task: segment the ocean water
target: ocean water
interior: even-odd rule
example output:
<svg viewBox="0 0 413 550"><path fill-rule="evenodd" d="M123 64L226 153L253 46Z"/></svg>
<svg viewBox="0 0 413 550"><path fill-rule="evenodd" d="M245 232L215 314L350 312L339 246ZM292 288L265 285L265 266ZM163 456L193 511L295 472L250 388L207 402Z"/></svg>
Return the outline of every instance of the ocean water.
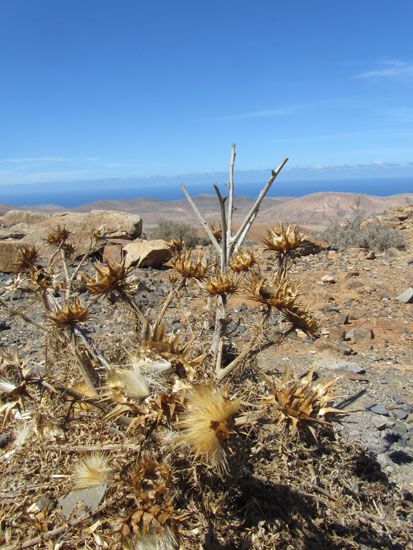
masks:
<svg viewBox="0 0 413 550"><path fill-rule="evenodd" d="M164 184L151 181L125 184L123 180L106 181L100 182L78 182L74 184L21 185L7 186L0 187L0 203L15 205L55 204L65 207L73 207L99 200L106 200L129 199L139 197L167 200L175 200L182 199L183 195L178 182ZM346 192L377 195L392 195L402 193L413 193L413 178L365 178L361 179L306 181L289 181L275 182L268 196L300 196L311 193L328 191L333 192ZM244 182L236 185L236 191L238 195L256 196L262 188L263 182ZM187 186L192 195L204 193L214 193L211 184L207 183L197 184L196 182ZM224 193L226 188L221 188Z"/></svg>

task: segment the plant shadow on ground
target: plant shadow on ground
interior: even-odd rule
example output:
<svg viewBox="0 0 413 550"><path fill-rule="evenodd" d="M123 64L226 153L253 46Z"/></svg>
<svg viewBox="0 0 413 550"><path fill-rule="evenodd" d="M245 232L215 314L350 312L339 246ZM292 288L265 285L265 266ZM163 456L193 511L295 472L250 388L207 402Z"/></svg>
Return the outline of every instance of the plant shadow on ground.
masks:
<svg viewBox="0 0 413 550"><path fill-rule="evenodd" d="M299 453L290 463L280 460L278 464L274 462L274 449L269 444L254 456L254 463L244 461L250 450L251 436L248 440L248 448L238 448L229 464L230 480L221 486L221 494L225 492L224 511L214 518L208 513L208 531L203 548L220 550L260 548L340 549L362 547L374 549L385 548L393 550L402 550L406 546L397 540L397 526L374 514L373 500L379 501L381 495L390 494L391 485L374 456L360 447L349 446L340 450L327 436L314 448L314 440L310 449L314 449L306 459L309 466L307 473L300 463L303 455ZM309 472L327 457L326 467L318 470L316 477L324 481L321 487ZM357 508L349 508L349 501L355 497L360 502ZM278 469L280 481L271 479L271 473ZM396 502L384 499L383 504L395 508ZM261 530L262 536L259 540L250 537ZM304 448L308 441L303 443Z"/></svg>

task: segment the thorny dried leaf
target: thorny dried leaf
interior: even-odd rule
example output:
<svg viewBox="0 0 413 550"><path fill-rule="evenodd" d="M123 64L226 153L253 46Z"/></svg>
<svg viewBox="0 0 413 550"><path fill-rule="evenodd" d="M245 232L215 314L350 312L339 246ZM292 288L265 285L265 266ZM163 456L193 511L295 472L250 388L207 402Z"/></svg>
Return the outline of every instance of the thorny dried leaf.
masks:
<svg viewBox="0 0 413 550"><path fill-rule="evenodd" d="M94 277L91 277L84 273L82 276L90 293L98 295L106 295L113 291L117 291L124 292L128 290L128 280L129 270L125 265L125 259L121 263L113 262L108 262L106 265L99 262L95 262L94 267L96 272Z"/></svg>
<svg viewBox="0 0 413 550"><path fill-rule="evenodd" d="M73 328L76 324L87 321L89 317L89 311L85 306L81 304L80 300L76 297L71 301L66 301L60 309L50 314L50 318L54 324L61 327L66 326Z"/></svg>
<svg viewBox="0 0 413 550"><path fill-rule="evenodd" d="M245 272L252 268L256 264L256 259L254 254L252 250L244 249L239 250L239 251L232 255L230 262L230 267L235 273Z"/></svg>
<svg viewBox="0 0 413 550"><path fill-rule="evenodd" d="M192 278L200 280L204 279L206 275L208 270L208 266L202 262L202 259L200 253L196 259L192 259L192 250L180 252L176 257L171 260L171 263L177 272L182 276L187 279Z"/></svg>
<svg viewBox="0 0 413 550"><path fill-rule="evenodd" d="M239 284L231 272L217 272L208 278L205 283L205 288L207 292L211 295L229 295L234 294L237 292Z"/></svg>
<svg viewBox="0 0 413 550"><path fill-rule="evenodd" d="M271 250L283 254L287 254L293 250L297 249L305 239L304 235L300 234L298 227L295 225L288 225L286 228L282 223L273 229L267 231L267 236L263 239L263 243L266 250Z"/></svg>
<svg viewBox="0 0 413 550"><path fill-rule="evenodd" d="M270 390L270 396L262 399L276 410L277 423L285 422L292 431L296 431L302 424L306 427L315 435L310 423L313 422L323 423L326 416L333 414L342 414L344 412L329 405L333 398L332 389L337 383L337 379L324 382L315 382L314 367L303 378L298 379L291 370L286 367L282 379L275 379L265 378Z"/></svg>

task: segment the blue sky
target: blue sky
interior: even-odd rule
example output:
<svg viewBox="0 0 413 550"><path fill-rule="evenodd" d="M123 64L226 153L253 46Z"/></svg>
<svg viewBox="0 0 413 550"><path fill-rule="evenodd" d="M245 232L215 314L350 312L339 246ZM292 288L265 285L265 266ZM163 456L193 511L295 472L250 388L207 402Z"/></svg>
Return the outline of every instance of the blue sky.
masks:
<svg viewBox="0 0 413 550"><path fill-rule="evenodd" d="M366 176L382 173L390 176L413 175L413 2L409 0L349 0L342 2L327 0L253 0L173 0L1 0L0 13L0 185L223 171L227 167L231 142L237 142L237 166L239 170L262 170L276 165L285 155L290 157L288 168L291 174L326 172L346 175L352 166Z"/></svg>

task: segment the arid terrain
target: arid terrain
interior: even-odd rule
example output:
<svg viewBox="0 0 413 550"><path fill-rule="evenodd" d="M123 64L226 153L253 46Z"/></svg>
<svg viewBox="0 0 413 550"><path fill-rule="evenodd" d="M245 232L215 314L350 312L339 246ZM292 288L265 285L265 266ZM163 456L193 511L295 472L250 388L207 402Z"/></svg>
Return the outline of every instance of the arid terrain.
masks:
<svg viewBox="0 0 413 550"><path fill-rule="evenodd" d="M0 228L0 265L6 266L0 276L0 350L3 354L1 378L21 385L23 372L32 372L20 393L3 394L0 466L1 482L0 542L7 548L141 548L130 543L131 525L139 524L143 496L126 488L136 461L147 453L167 461L172 470L172 493L165 524L171 527L180 543L164 542L156 548L315 548L393 548L409 548L413 537L413 225L413 194L390 197L362 197L361 207L375 219L404 236L404 249L369 250L359 247L336 248L311 236L289 270L289 279L298 286L300 299L309 309L318 326L316 336L288 322L275 310L268 319L256 353L227 381L226 390L242 399L240 422L231 428L235 435L228 451L228 473L215 475L214 468L188 465L187 457L174 450L163 431L175 428L175 409L180 403L169 401L168 412L156 408L152 395L138 408L122 409L122 413L140 419L131 431L107 416L107 403L85 392L68 342L58 344L44 303L26 275L18 275L14 266L23 242L41 247L41 266L54 249L45 239L53 228L69 224L73 241L84 254L89 246L91 228L83 208L53 218L36 213L6 213ZM191 213L183 201L168 203L139 199L125 203L97 203L92 209L126 211L126 215L104 213L105 237L89 250L90 255L80 270L86 278L76 277L72 285L89 313L82 330L91 350L98 350L117 368L127 360L128 352L137 353L141 345L137 332L137 319L116 289L97 300L85 282L93 275L95 259L120 260L123 254L131 266L132 300L147 319L156 319L177 279L165 243L142 240L139 235L164 218L189 222ZM268 379L280 379L286 367L301 377L313 367L319 381L337 379L331 405L344 413L333 418L334 429L316 423L316 440L309 435L293 436L279 429L270 414L265 422L256 412L269 397ZM318 194L298 199L268 199L249 238L262 276L270 281L277 269L276 254L264 250L260 238L279 221L297 222L309 229L326 227L332 219L350 217L355 196L345 194ZM201 283L191 280L165 308L163 322L167 334L180 335L188 344L191 359L206 352L215 327L210 302ZM113 479L100 496L84 496L86 507L70 507L72 465L80 454L101 448L109 455L114 470ZM248 289L249 279L228 301L228 356L242 354L262 319L263 309ZM211 222L217 220L215 198L203 196L196 200ZM168 381L169 398L192 377L190 369ZM55 303L63 303L65 288L61 263L52 296ZM12 359L3 359L16 348L25 366L18 376ZM238 221L251 207L250 199L242 198L237 205ZM154 499L145 513L158 515L162 500ZM72 251L68 268L71 274L81 258ZM200 247L197 254L211 259L212 247ZM19 435L22 424L33 426L26 439ZM203 375L195 369L197 382L207 379L208 357ZM96 214L94 230L102 228L102 219ZM103 363L96 371L103 376Z"/></svg>
<svg viewBox="0 0 413 550"><path fill-rule="evenodd" d="M378 196L349 193L323 192L297 197L266 197L257 219L257 223L270 224L280 222L297 223L311 227L326 226L333 221L351 216L352 208L358 199L361 207L367 215L372 215L394 207L413 204L413 193L407 193L389 196ZM151 228L161 219L171 219L193 224L194 220L193 212L185 199L179 200L159 200L137 197L136 199L114 200L102 200L86 204L73 209L68 209L55 205L41 205L34 207L18 207L0 204L0 213L4 213L9 210L22 209L29 210L33 209L47 212L68 211L86 212L92 210L112 210L136 213L143 217L145 224L145 230ZM215 196L204 194L195 197L195 201L208 220L212 221L217 218ZM236 202L235 221L243 218L252 206L254 201L251 197L242 196L237 198Z"/></svg>

